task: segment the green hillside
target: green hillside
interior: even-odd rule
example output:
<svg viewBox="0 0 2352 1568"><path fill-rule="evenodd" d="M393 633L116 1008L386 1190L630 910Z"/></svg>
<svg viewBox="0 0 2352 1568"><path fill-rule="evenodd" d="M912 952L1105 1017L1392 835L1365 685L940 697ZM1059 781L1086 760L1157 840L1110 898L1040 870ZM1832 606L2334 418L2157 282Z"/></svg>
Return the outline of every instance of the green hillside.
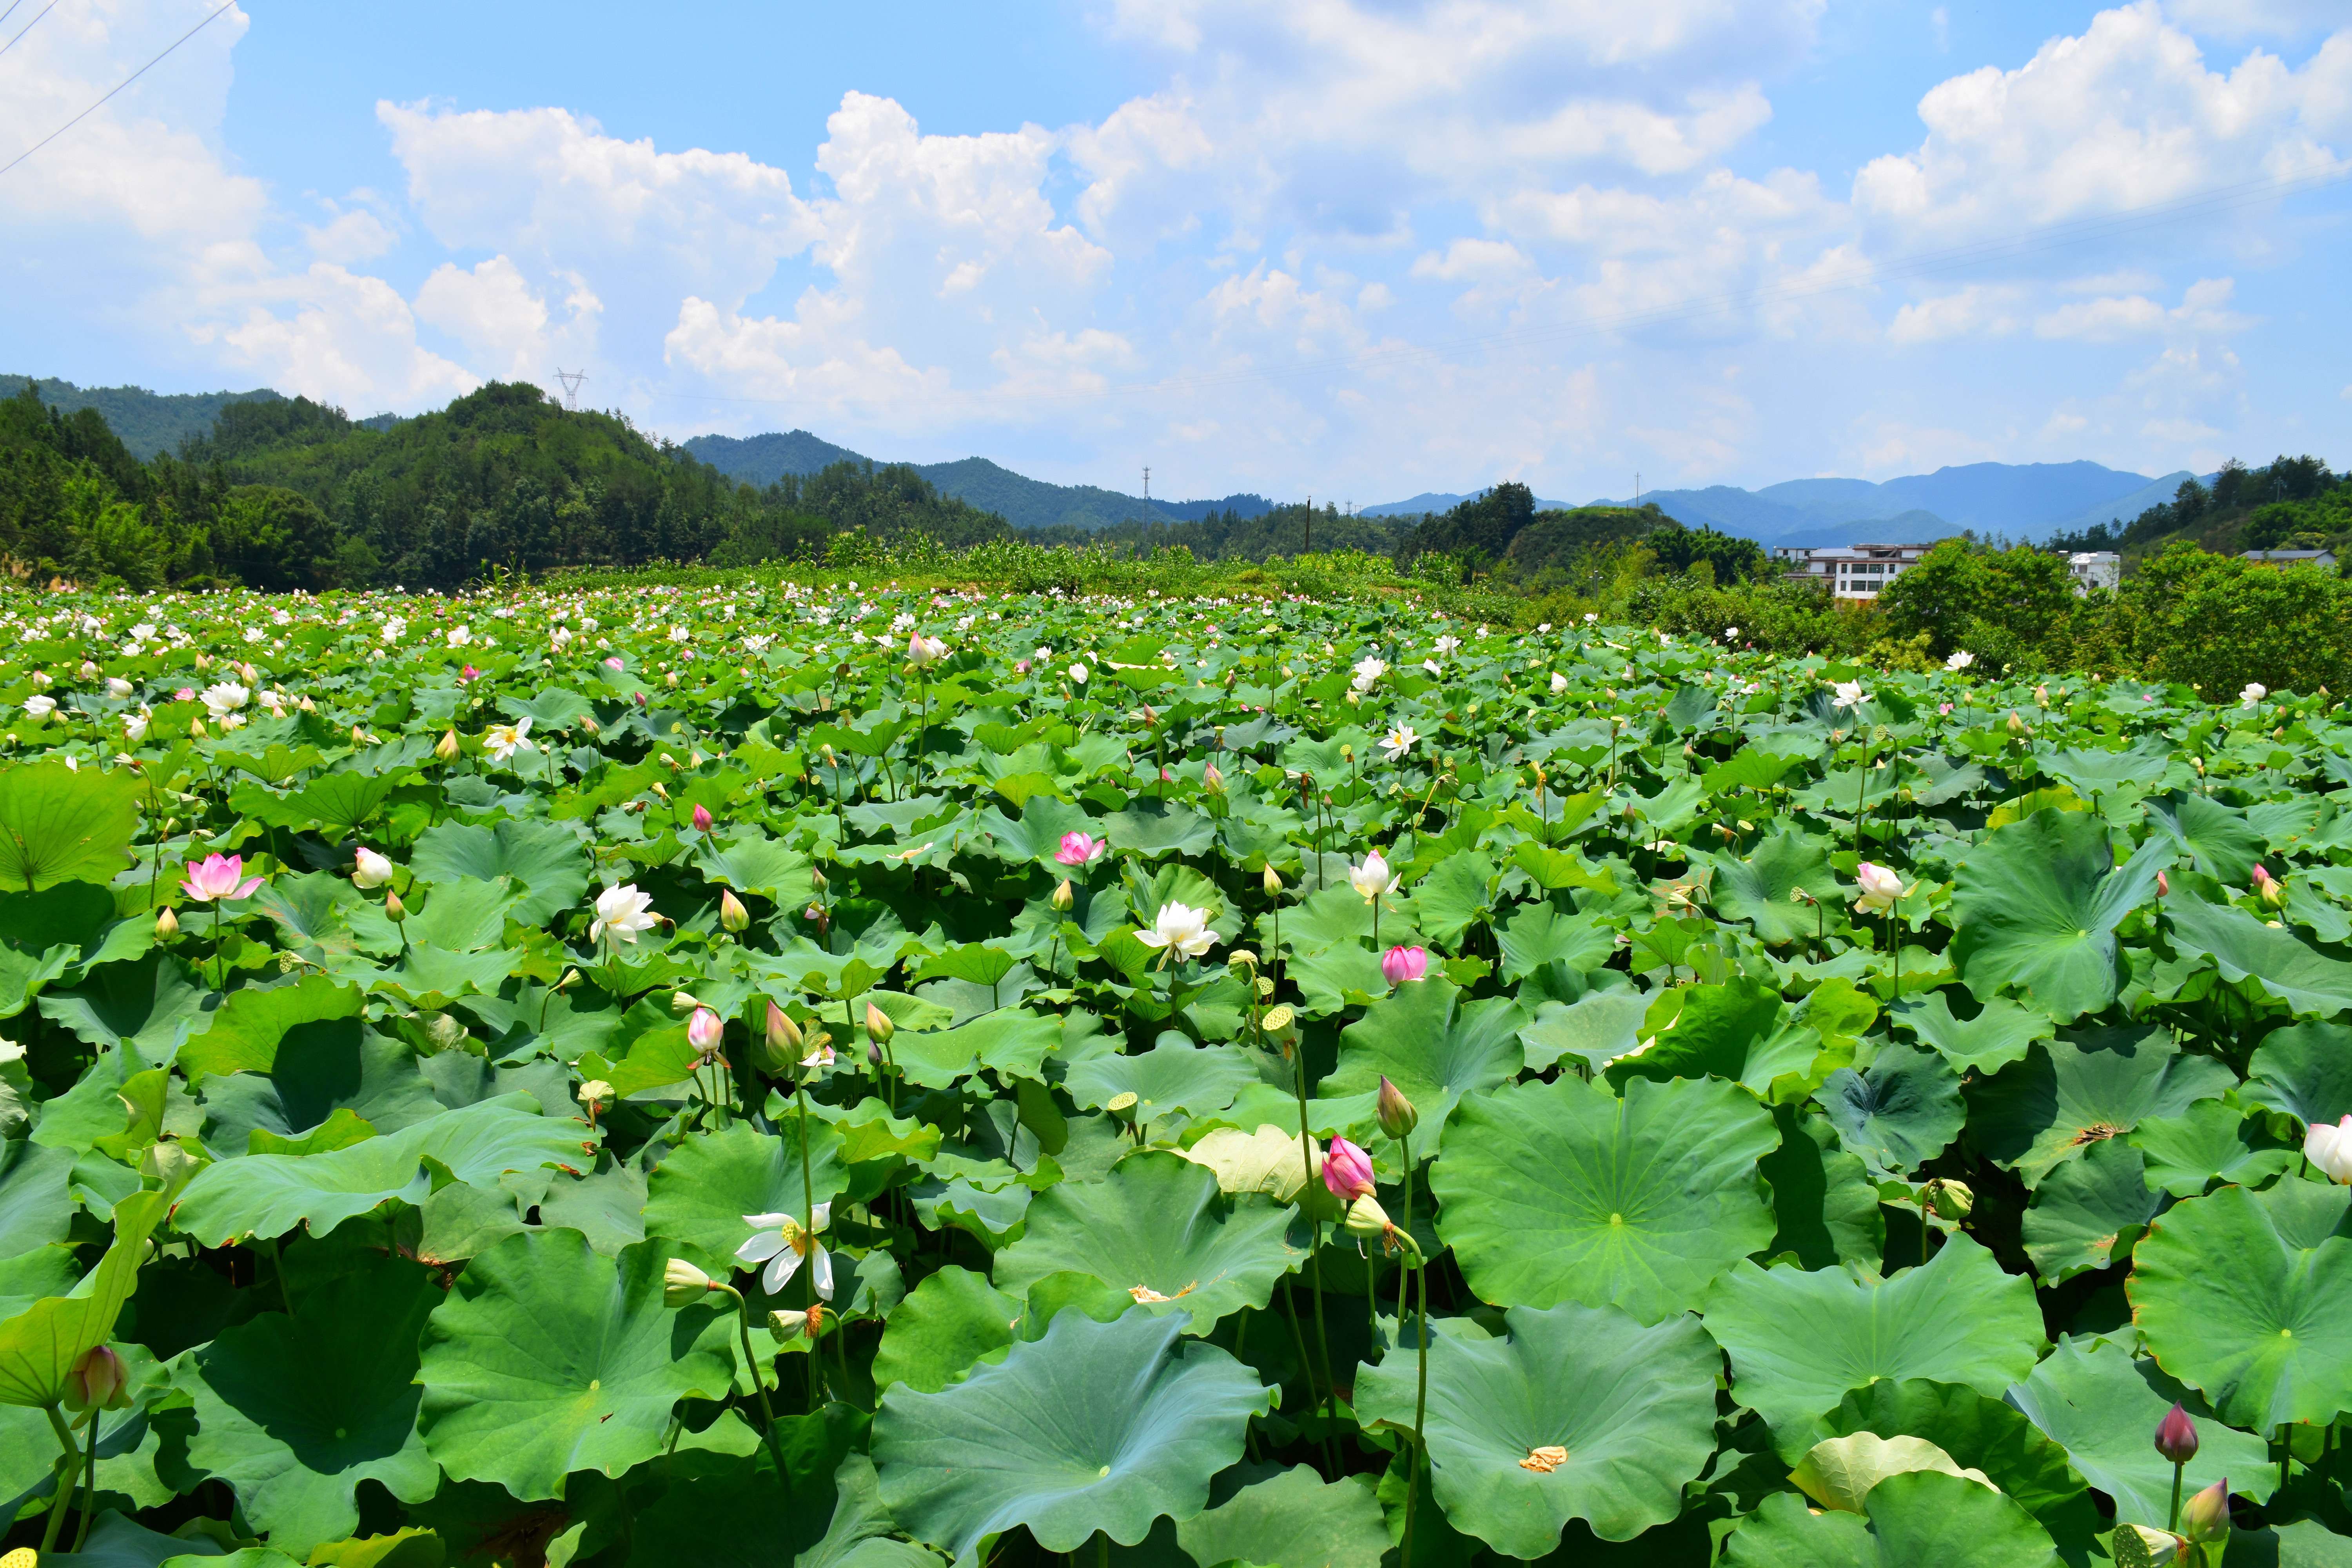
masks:
<svg viewBox="0 0 2352 1568"><path fill-rule="evenodd" d="M143 462L162 453L176 452L184 441L207 434L224 409L236 403L279 401L282 395L265 387L247 391L163 395L137 386L82 387L59 379L0 374L0 397L14 396L29 384L41 402L69 414L94 407L131 455Z"/></svg>

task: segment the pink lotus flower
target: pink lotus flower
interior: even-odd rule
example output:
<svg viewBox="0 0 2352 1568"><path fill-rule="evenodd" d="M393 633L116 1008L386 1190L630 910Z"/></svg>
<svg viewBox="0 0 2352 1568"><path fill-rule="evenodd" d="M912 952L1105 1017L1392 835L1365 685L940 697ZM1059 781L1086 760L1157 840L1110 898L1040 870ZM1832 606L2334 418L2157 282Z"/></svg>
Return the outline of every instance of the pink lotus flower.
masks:
<svg viewBox="0 0 2352 1568"><path fill-rule="evenodd" d="M194 688L188 687L183 687L174 691L174 700L184 701L195 700L197 693Z"/></svg>
<svg viewBox="0 0 2352 1568"><path fill-rule="evenodd" d="M604 668L617 672L623 670L625 667L623 659L616 656L612 656L605 658L603 662Z"/></svg>
<svg viewBox="0 0 2352 1568"><path fill-rule="evenodd" d="M1428 969L1429 956L1425 948L1418 946L1409 947L1399 945L1392 947L1382 955L1381 967L1384 976L1391 987L1412 981L1418 981L1423 978Z"/></svg>
<svg viewBox="0 0 2352 1568"><path fill-rule="evenodd" d="M1328 1189L1343 1202L1371 1195L1375 1190L1372 1163L1367 1152L1342 1137L1334 1137L1322 1164L1322 1176Z"/></svg>
<svg viewBox="0 0 2352 1568"><path fill-rule="evenodd" d="M1069 867L1085 866L1102 857L1108 850L1108 841L1081 831L1073 831L1064 836L1055 858L1059 864Z"/></svg>
<svg viewBox="0 0 2352 1568"><path fill-rule="evenodd" d="M716 1054L723 1038L723 1023L718 1014L706 1006L696 1010L689 1021L688 1031L688 1042L699 1057L707 1058Z"/></svg>
<svg viewBox="0 0 2352 1568"><path fill-rule="evenodd" d="M1025 677L1029 673L1032 662L1026 658L1015 661L1014 670L1017 675Z"/></svg>
<svg viewBox="0 0 2352 1568"><path fill-rule="evenodd" d="M469 663L462 667L459 679L464 683L468 683L479 678L481 672Z"/></svg>
<svg viewBox="0 0 2352 1568"><path fill-rule="evenodd" d="M249 896L262 882L260 876L244 879L242 857L225 857L215 852L201 863L190 867L182 883L184 890L191 900L199 902L242 899Z"/></svg>
<svg viewBox="0 0 2352 1568"><path fill-rule="evenodd" d="M2157 872L2157 889L2159 897L2168 896L2168 880L2166 872L2160 869Z"/></svg>
<svg viewBox="0 0 2352 1568"><path fill-rule="evenodd" d="M694 828L706 833L711 829L714 818L706 806L698 803L694 805L691 814L691 822Z"/></svg>

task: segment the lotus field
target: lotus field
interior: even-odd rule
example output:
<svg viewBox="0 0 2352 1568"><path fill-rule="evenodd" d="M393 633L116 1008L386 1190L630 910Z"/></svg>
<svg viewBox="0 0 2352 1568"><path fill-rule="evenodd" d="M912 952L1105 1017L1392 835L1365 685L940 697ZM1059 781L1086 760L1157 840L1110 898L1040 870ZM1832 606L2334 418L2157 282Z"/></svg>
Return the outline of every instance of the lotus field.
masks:
<svg viewBox="0 0 2352 1568"><path fill-rule="evenodd" d="M529 588L461 597L14 596L1 603L0 1479L12 1547L104 1564L1022 1564L1402 1568L1487 1563L1980 1567L2352 1563L2339 1419L2352 1403L2352 731L2327 694L2220 693L1957 668L1897 675L1608 626L1482 627L1408 602L1080 600L760 579L720 587Z"/></svg>

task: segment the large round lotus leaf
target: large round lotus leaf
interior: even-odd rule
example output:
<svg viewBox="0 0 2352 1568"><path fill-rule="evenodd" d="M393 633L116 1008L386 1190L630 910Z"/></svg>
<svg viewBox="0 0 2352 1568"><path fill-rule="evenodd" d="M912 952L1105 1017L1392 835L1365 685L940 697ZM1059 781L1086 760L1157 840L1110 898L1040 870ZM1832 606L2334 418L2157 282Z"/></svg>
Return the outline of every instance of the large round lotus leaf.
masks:
<svg viewBox="0 0 2352 1568"><path fill-rule="evenodd" d="M2156 1365L2107 1341L2062 1338L2058 1347L2005 1397L2042 1433L2064 1448L2076 1472L2114 1500L2118 1520L2163 1527L2168 1522L2173 1469L2152 1447L2151 1436L2175 1401L2184 1403L2195 1423L2200 1447L2184 1472L2189 1492L2229 1477L2232 1489L2260 1500L2269 1496L2277 1469L2263 1438L2234 1430L2215 1418L2200 1397L2167 1375Z"/></svg>
<svg viewBox="0 0 2352 1568"><path fill-rule="evenodd" d="M1236 1047L1196 1047L1173 1039L1135 1055L1106 1054L1071 1066L1063 1083L1076 1106L1087 1110L1099 1109L1121 1093L1134 1093L1138 1099L1132 1115L1140 1123L1175 1113L1198 1116L1223 1110L1260 1076L1247 1053Z"/></svg>
<svg viewBox="0 0 2352 1568"><path fill-rule="evenodd" d="M1872 1489L1865 1501L1880 1563L1895 1568L2060 1568L2062 1562L2046 1530L2014 1500L1969 1479L1929 1470L1916 1470L1888 1478Z"/></svg>
<svg viewBox="0 0 2352 1568"><path fill-rule="evenodd" d="M1773 1108L1780 1145L1759 1163L1759 1171L1769 1189L1777 1229L1765 1250L1769 1256L1792 1255L1801 1268L1822 1268L1849 1262L1876 1269L1884 1256L1885 1223L1878 1190L1863 1161L1839 1148L1836 1134L1824 1117L1786 1103Z"/></svg>
<svg viewBox="0 0 2352 1568"><path fill-rule="evenodd" d="M2264 852L2262 837L2250 826L2245 815L2198 793L2178 790L2144 803L2151 837L2159 837L2175 847L2179 862L2230 886L2243 887L2250 881L2252 868Z"/></svg>
<svg viewBox="0 0 2352 1568"><path fill-rule="evenodd" d="M1222 1196L1215 1173L1172 1152L1154 1151L1130 1156L1100 1182L1056 1184L1036 1197L1027 1210L1025 1233L997 1258L993 1273L999 1288L1020 1293L1044 1276L1065 1272L1092 1275L1155 1308L1186 1313L1192 1331L1205 1333L1220 1319L1244 1307L1265 1307L1280 1277L1304 1263L1307 1253L1286 1239L1293 1211L1267 1202L1234 1204Z"/></svg>
<svg viewBox="0 0 2352 1568"><path fill-rule="evenodd" d="M1841 1270L1766 1269L1743 1262L1716 1286L1706 1306L1708 1331L1729 1354L1734 1373L1733 1398L1769 1421L1778 1450L1791 1462L1827 1433L1819 1429L1821 1418L1837 1408L1847 1391L1880 1378L1923 1378L1962 1384L1996 1397L2032 1368L2042 1344L2042 1315L2029 1279L2005 1273L1989 1252L1965 1235L1957 1235L1926 1265L1867 1284Z"/></svg>
<svg viewBox="0 0 2352 1568"><path fill-rule="evenodd" d="M1591 991L1574 1002L1546 1001L1538 1008L1535 1021L1523 1026L1519 1034L1528 1069L1545 1071L1565 1057L1582 1062L1588 1073L1635 1050L1640 1043L1640 1028L1653 999L1649 994L1630 989Z"/></svg>
<svg viewBox="0 0 2352 1568"><path fill-rule="evenodd" d="M1833 1510L1814 1510L1801 1493L1784 1492L1767 1496L1756 1510L1742 1520L1725 1542L1723 1568L1879 1568L1878 1546L1864 1517Z"/></svg>
<svg viewBox="0 0 2352 1568"><path fill-rule="evenodd" d="M1999 1163L2014 1168L2031 1187L2052 1168L2103 1139L2126 1134L2144 1119L2179 1115L2200 1100L2220 1098L2232 1087L2234 1078L2226 1067L2210 1058L2182 1053L2162 1027L2088 1029L2030 1049L2025 1058L1969 1087L1969 1133L1977 1147Z"/></svg>
<svg viewBox="0 0 2352 1568"><path fill-rule="evenodd" d="M1014 1324L1023 1310L1020 1300L998 1290L981 1275L951 1264L926 1277L891 1312L873 1363L873 1379L877 1390L902 1384L919 1392L932 1392L944 1387L992 1351L1010 1346L1015 1338Z"/></svg>
<svg viewBox="0 0 2352 1568"><path fill-rule="evenodd" d="M403 1502L422 1502L436 1490L439 1471L417 1434L419 1332L443 1294L423 1268L404 1259L374 1260L304 1296L298 1317L270 1311L227 1328L192 1355L180 1379L195 1402L196 1430L187 1442L189 1464L228 1483L245 1517L278 1547L303 1555L319 1543L350 1537L361 1522L355 1489L360 1480L376 1480Z"/></svg>
<svg viewBox="0 0 2352 1568"><path fill-rule="evenodd" d="M139 776L129 769L73 769L59 757L0 770L0 889L37 890L76 879L105 884L130 864L129 848L137 827L142 788Z"/></svg>
<svg viewBox="0 0 2352 1568"><path fill-rule="evenodd" d="M1990 1074L2022 1058L2032 1042L2051 1038L2057 1026L2047 1015L1999 996L1984 1004L1973 1017L1961 1019L1953 1015L1948 994L1939 992L1922 1000L1905 1003L1893 1009L1890 1021L1912 1032L1924 1044L1938 1052L1957 1070Z"/></svg>
<svg viewBox="0 0 2352 1568"><path fill-rule="evenodd" d="M2145 1156L2147 1184L2179 1198L2198 1195L2218 1182L2260 1186L2296 1164L2303 1158L2297 1145L2273 1137L2262 1114L2250 1115L2230 1101L2216 1100L2199 1102L2179 1116L2144 1120L2128 1136L2128 1142Z"/></svg>
<svg viewBox="0 0 2352 1568"><path fill-rule="evenodd" d="M2285 1005L2298 1016L2331 1018L2352 1007L2352 963L2323 954L2285 931L2233 906L2210 903L2185 895L2167 901L2166 911L2177 952L2210 956L2223 980L2233 984L2251 979L2260 990Z"/></svg>
<svg viewBox="0 0 2352 1568"><path fill-rule="evenodd" d="M799 1117L790 1114L781 1120L782 1137L763 1133L745 1121L686 1140L648 1177L644 1217L647 1235L664 1240L674 1253L722 1278L741 1268L733 1256L752 1232L744 1216L770 1213L802 1214L806 1202L829 1203L848 1189L848 1176L841 1162L842 1133L836 1127L812 1118L808 1123L810 1186L804 1194Z"/></svg>
<svg viewBox="0 0 2352 1568"><path fill-rule="evenodd" d="M76 1208L69 1191L69 1178L77 1159L71 1149L41 1147L23 1139L0 1142L0 1258L9 1258L66 1240Z"/></svg>
<svg viewBox="0 0 2352 1568"><path fill-rule="evenodd" d="M1819 1030L1790 1019L1790 1011L1778 992L1749 977L1738 977L1723 984L1700 984L1668 992L1659 1005L1676 1004L1678 1008L1639 1052L1611 1064L1607 1078L1619 1086L1633 1078L1695 1079L1713 1076L1739 1083L1759 1096L1772 1096L1776 1079L1801 1080L1811 1074L1824 1045ZM1656 1012L1645 1018L1645 1027L1656 1026Z"/></svg>
<svg viewBox="0 0 2352 1568"><path fill-rule="evenodd" d="M2023 1220L2023 1245L2038 1276L2046 1283L2055 1284L2084 1271L2105 1268L2127 1258L2136 1242L2164 1201L2149 1185L2141 1151L2119 1138L2095 1142L2083 1158L2062 1163L2038 1186Z"/></svg>
<svg viewBox="0 0 2352 1568"><path fill-rule="evenodd" d="M2266 1037L2252 1057L2247 1081L2239 1093L2242 1102L2288 1113L2308 1125L2336 1122L2352 1110L2352 1026L2305 1022L2281 1029Z"/></svg>
<svg viewBox="0 0 2352 1568"><path fill-rule="evenodd" d="M2136 1253L2127 1292L2148 1349L2165 1371L2204 1392L2229 1424L2263 1432L2292 1421L2327 1424L2352 1403L2352 1223L2346 1215L2352 1189L2289 1178L2259 1194L2236 1186L2182 1202L2153 1224Z"/></svg>
<svg viewBox="0 0 2352 1568"><path fill-rule="evenodd" d="M1982 1002L2012 988L2063 1024L2111 1005L2124 977L2115 929L2127 913L2154 898L2156 875L2172 852L2150 844L2120 868L2114 867L2107 824L2103 817L2082 812L2042 811L1989 834L1960 860L1953 895L1951 955L1969 988Z"/></svg>
<svg viewBox="0 0 2352 1568"><path fill-rule="evenodd" d="M1123 1546L1141 1542L1159 1516L1185 1520L1203 1510L1213 1477L1242 1458L1248 1418L1268 1408L1268 1393L1249 1371L1221 1349L1184 1339L1182 1321L1133 1310L1112 1323L1098 1323L1082 1312L1058 1313L1042 1340L1015 1344L1002 1363L979 1369L961 1384L929 1394L900 1385L884 1394L872 1442L885 1504L902 1529L973 1568L996 1535L1020 1525L1048 1552L1071 1552L1098 1531Z"/></svg>
<svg viewBox="0 0 2352 1568"><path fill-rule="evenodd" d="M2032 1512L2057 1539L2084 1543L2103 1526L2082 1478L2070 1465L2065 1450L2010 1405L1963 1385L1924 1379L1883 1380L1849 1392L1824 1425L1841 1434L1869 1432L1886 1437L1914 1436L1931 1441L1960 1468L1981 1472L1994 1486Z"/></svg>
<svg viewBox="0 0 2352 1568"><path fill-rule="evenodd" d="M608 1259L594 1253L579 1232L560 1229L514 1236L472 1259L425 1326L418 1380L425 1386L419 1425L428 1451L454 1479L495 1481L522 1500L561 1498L568 1474L591 1468L614 1477L659 1452L677 1401L684 1397L723 1398L731 1388L730 1322L715 1306L667 1309L662 1295L667 1253L658 1242L638 1244Z"/></svg>
<svg viewBox="0 0 2352 1568"><path fill-rule="evenodd" d="M1424 1430L1434 1495L1454 1527L1479 1538L1506 1556L1534 1560L1554 1550L1569 1520L1583 1519L1602 1540L1624 1542L1681 1512L1683 1486L1697 1474L1713 1450L1719 1354L1696 1319L1685 1314L1647 1328L1617 1308L1567 1306L1509 1309L1504 1339L1433 1336ZM1402 1349L1359 1373L1354 1390L1360 1419L1411 1431L1420 1376L1415 1354Z"/></svg>
<svg viewBox="0 0 2352 1568"><path fill-rule="evenodd" d="M1440 1203L1437 1233L1454 1249L1471 1289L1488 1302L1548 1308L1566 1301L1621 1306L1641 1321L1655 1322L1697 1305L1710 1283L1741 1258L1769 1243L1775 1227L1756 1163L1780 1142L1771 1115L1741 1089L1716 1080L1630 1080L1622 1099L1565 1074L1552 1083L1527 1082L1465 1100L1454 1118L1452 1151L1431 1170L1430 1184Z"/></svg>
<svg viewBox="0 0 2352 1568"><path fill-rule="evenodd" d="M1399 986L1393 994L1373 1004L1360 1019L1342 1031L1337 1069L1323 1079L1318 1093L1327 1100L1374 1094L1384 1075L1415 1105L1421 1122L1412 1142L1417 1156L1437 1152L1448 1114L1464 1096L1485 1092L1508 1081L1519 1071L1523 1058L1517 1031L1529 1020L1515 1001L1504 996L1465 1003L1452 984L1433 978Z"/></svg>
<svg viewBox="0 0 2352 1568"><path fill-rule="evenodd" d="M1775 948L1816 936L1820 922L1818 910L1790 897L1801 889L1812 901L1835 906L1846 896L1827 859L1828 843L1784 826L1762 838L1745 860L1725 854L1715 858L1714 905L1726 919L1748 921L1759 940Z"/></svg>
<svg viewBox="0 0 2352 1568"><path fill-rule="evenodd" d="M580 902L589 883L590 859L578 837L567 824L509 818L487 826L446 820L420 834L408 859L411 875L421 883L451 883L469 878L488 883L503 876L526 895L512 910L513 918L530 924L542 924Z"/></svg>
<svg viewBox="0 0 2352 1568"><path fill-rule="evenodd" d="M1898 1044L1885 1045L1866 1070L1843 1068L1832 1073L1816 1096L1845 1148L1877 1172L1898 1176L1941 1154L1966 1121L1959 1077L1937 1054Z"/></svg>
<svg viewBox="0 0 2352 1568"><path fill-rule="evenodd" d="M261 1154L215 1162L200 1172L182 1194L173 1217L175 1228L208 1245L223 1245L245 1237L279 1237L303 1225L319 1235L394 1196L420 1206L435 1190L435 1179L423 1162L430 1160L468 1185L495 1188L505 1172L534 1173L560 1163L585 1169L594 1163L595 1134L570 1120L547 1117L524 1095L508 1095L430 1118L390 1134L308 1156Z"/></svg>
<svg viewBox="0 0 2352 1568"><path fill-rule="evenodd" d="M1891 1438L1866 1431L1825 1439L1815 1444L1790 1471L1790 1480L1825 1509L1864 1514L1868 1492L1890 1476L1927 1468L1990 1483L1980 1472L1969 1472L1936 1444L1914 1435L1899 1435Z"/></svg>
<svg viewBox="0 0 2352 1568"><path fill-rule="evenodd" d="M1291 1130L1269 1122L1248 1134L1234 1127L1216 1127L1181 1152L1185 1157L1215 1173L1221 1190L1230 1195L1260 1194L1285 1203L1297 1200L1319 1168L1320 1149L1304 1142L1293 1123ZM1338 1217L1335 1210L1326 1217Z"/></svg>
<svg viewBox="0 0 2352 1568"><path fill-rule="evenodd" d="M1241 1488L1224 1502L1175 1526L1176 1542L1195 1565L1215 1565L1239 1560L1270 1568L1378 1568L1391 1544L1371 1477L1353 1474L1328 1483L1309 1466L1302 1465Z"/></svg>

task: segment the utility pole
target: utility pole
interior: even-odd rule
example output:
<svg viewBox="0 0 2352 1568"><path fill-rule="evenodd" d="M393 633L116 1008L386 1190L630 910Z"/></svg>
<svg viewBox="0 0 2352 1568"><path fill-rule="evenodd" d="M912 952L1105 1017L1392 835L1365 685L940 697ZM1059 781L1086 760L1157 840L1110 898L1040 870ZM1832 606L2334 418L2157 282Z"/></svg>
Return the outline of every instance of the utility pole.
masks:
<svg viewBox="0 0 2352 1568"><path fill-rule="evenodd" d="M1311 493L1307 499L1304 524L1305 530L1305 542L1301 554L1311 554L1311 542L1313 510Z"/></svg>
<svg viewBox="0 0 2352 1568"><path fill-rule="evenodd" d="M1641 472L1637 469L1636 476L1636 483L1634 490L1634 506L1638 509L1641 503L1642 485Z"/></svg>
<svg viewBox="0 0 2352 1568"><path fill-rule="evenodd" d="M564 402L567 412L577 412L576 395L579 387L589 378L584 371L566 371L559 368L554 374L564 387Z"/></svg>

